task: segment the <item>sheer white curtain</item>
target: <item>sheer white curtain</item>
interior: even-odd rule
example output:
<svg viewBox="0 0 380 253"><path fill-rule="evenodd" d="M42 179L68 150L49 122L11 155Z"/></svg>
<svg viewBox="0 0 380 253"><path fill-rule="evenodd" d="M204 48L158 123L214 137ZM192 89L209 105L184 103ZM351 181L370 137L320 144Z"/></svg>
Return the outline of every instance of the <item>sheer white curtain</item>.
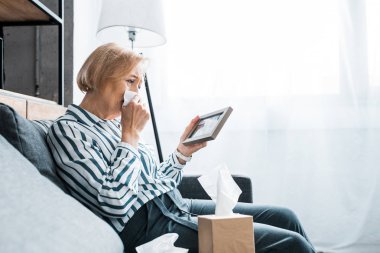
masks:
<svg viewBox="0 0 380 253"><path fill-rule="evenodd" d="M351 0L322 0L318 1L288 0L255 1L249 0L193 0L189 1L166 1L165 10L168 43L164 48L145 51L151 60L150 77L156 115L163 149L166 155L175 148L180 134L190 119L197 114L202 114L230 105L235 109L216 141L209 143L208 147L196 154L186 170L187 174L200 174L205 170L222 162L227 163L232 173L248 175L253 179L254 203L286 206L294 210L300 217L311 239L319 249L335 252L380 252L380 169L380 2L376 0L359 1Z"/></svg>

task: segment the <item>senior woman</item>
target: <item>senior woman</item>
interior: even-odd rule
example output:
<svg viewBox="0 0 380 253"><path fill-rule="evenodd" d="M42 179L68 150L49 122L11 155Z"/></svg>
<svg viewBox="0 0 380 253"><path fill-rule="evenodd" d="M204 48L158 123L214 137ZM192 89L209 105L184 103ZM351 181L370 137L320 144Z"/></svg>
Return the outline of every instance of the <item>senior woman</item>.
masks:
<svg viewBox="0 0 380 253"><path fill-rule="evenodd" d="M140 140L140 135L149 119L148 111L138 95L126 106L123 106L123 93L128 90L138 93L141 86L143 73L142 65L144 61L142 56L126 50L112 43L99 47L90 55L81 68L77 77L78 87L86 94L79 106L70 104L65 115L56 120L50 129L48 135L48 142L58 167L58 173L73 196L88 208L108 222L119 235L124 244L125 252L134 252L136 247L168 232L178 233L179 237L175 245L181 247L188 248L190 252L198 252L197 215L214 213L215 205L212 201L200 200L184 200L176 188L181 182L184 167L186 163L180 156L190 157L201 148L205 147L206 143L185 146L181 143L200 117L195 117L186 128L180 139L176 152L171 153L167 160L160 164L156 162L152 153ZM254 233L257 252L289 252L298 253L315 252L297 218L291 210L281 208L238 203L233 212L252 215L255 222Z"/></svg>

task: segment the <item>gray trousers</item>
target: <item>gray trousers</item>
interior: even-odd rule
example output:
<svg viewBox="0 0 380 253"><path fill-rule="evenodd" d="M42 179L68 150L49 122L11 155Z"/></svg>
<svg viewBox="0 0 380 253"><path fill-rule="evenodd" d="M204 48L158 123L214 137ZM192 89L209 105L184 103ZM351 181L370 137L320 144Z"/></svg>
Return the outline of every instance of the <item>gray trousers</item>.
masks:
<svg viewBox="0 0 380 253"><path fill-rule="evenodd" d="M136 252L135 247L150 241L166 233L178 233L179 237L174 246L188 248L190 253L198 253L198 235L196 215L214 214L215 208L215 203L210 200L184 200L176 190L165 194L150 201L140 208L128 222L123 231L119 234L124 244L125 252ZM242 203L238 203L233 212L253 216L254 222L254 227L255 247L257 253L277 252L298 253L315 253L314 249L307 237L296 215L290 209L268 206L260 206L252 204Z"/></svg>

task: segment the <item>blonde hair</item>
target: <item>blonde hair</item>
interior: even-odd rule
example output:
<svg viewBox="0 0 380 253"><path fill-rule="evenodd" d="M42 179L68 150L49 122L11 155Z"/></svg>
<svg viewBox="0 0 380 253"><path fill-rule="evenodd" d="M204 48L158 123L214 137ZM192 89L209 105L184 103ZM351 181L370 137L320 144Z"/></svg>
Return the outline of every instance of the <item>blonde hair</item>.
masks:
<svg viewBox="0 0 380 253"><path fill-rule="evenodd" d="M87 92L96 89L101 84L105 82L120 79L127 75L137 67L141 67L138 72L143 71L142 63L146 61L142 56L121 47L114 43L108 43L100 46L91 53L81 68L77 76L77 82L79 89L83 92Z"/></svg>

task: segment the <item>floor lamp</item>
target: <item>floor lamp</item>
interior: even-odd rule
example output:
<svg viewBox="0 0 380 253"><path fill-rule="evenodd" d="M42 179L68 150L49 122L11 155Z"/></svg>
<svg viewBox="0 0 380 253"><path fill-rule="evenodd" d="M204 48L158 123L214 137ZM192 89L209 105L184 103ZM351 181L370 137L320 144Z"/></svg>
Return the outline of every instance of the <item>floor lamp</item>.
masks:
<svg viewBox="0 0 380 253"><path fill-rule="evenodd" d="M161 0L103 0L99 21L97 34L98 38L104 42L114 42L124 44L124 46L127 42L132 49L135 47L139 48L152 47L162 45L166 43ZM153 127L158 155L160 162L163 162L162 152L151 98L147 76L145 73L144 78L145 86Z"/></svg>

